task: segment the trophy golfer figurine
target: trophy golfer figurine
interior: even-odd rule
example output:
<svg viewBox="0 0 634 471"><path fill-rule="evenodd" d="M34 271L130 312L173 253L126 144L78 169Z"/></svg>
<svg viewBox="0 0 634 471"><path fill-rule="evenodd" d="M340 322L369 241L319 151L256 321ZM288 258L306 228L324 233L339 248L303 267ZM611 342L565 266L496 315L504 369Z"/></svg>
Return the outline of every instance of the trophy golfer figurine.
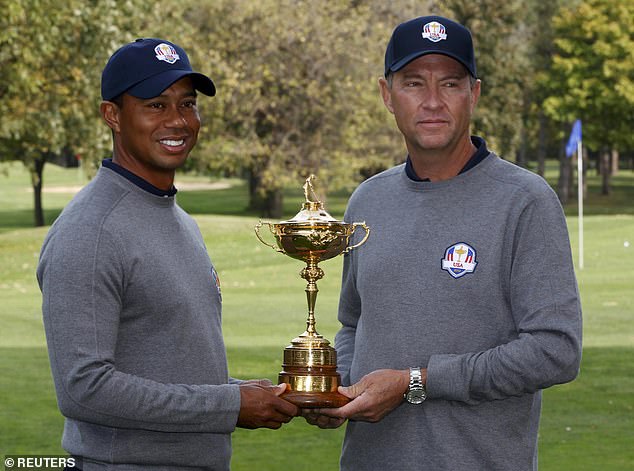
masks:
<svg viewBox="0 0 634 471"><path fill-rule="evenodd" d="M341 381L336 369L336 351L325 338L316 331L314 311L318 291L316 283L325 274L317 263L350 251L364 244L371 232L365 223L348 223L334 219L325 211L322 202L318 200L312 184L315 177L311 175L303 186L306 201L298 214L290 220L277 223L259 222L255 227L256 236L264 244L285 255L305 262L307 266L300 272L300 276L307 281L306 291L308 306L307 330L296 338L284 350L283 370L279 375L279 381L289 385L283 398L302 408L327 407L340 407L350 400L336 391ZM259 230L265 223L277 241L277 247L264 241L260 235ZM365 235L356 245L348 246L349 240L359 225L365 230Z"/></svg>

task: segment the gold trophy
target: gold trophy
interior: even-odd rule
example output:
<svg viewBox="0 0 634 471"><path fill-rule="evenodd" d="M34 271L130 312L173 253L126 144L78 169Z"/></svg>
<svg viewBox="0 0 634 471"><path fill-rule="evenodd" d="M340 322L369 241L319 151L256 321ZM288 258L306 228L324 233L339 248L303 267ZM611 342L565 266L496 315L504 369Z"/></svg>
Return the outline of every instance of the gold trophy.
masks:
<svg viewBox="0 0 634 471"><path fill-rule="evenodd" d="M282 397L301 408L340 407L350 400L336 391L340 383L340 376L337 372L336 350L330 346L330 342L316 331L314 311L318 291L316 283L325 274L317 263L351 251L365 243L370 232L365 223L348 223L334 219L326 212L322 203L316 196L312 183L315 177L311 175L303 186L305 199L302 209L294 218L277 223L259 222L255 227L256 236L264 244L285 255L305 262L307 266L300 271L300 276L307 281L306 291L308 306L307 326L305 332L294 339L284 350L283 370L279 373L279 382L288 384L287 390ZM264 241L260 235L259 229L266 224L277 241L277 247ZM366 234L361 241L355 245L349 246L349 239L359 225L364 228Z"/></svg>

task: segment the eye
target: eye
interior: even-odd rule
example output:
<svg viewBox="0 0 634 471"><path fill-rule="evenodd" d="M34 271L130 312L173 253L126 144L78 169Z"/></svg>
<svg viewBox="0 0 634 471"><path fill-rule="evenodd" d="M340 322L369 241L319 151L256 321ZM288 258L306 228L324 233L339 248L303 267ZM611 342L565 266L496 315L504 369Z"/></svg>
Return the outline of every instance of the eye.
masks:
<svg viewBox="0 0 634 471"><path fill-rule="evenodd" d="M197 105L197 101L194 99L190 100L186 100L183 104L183 107L188 108L195 108Z"/></svg>
<svg viewBox="0 0 634 471"><path fill-rule="evenodd" d="M164 108L164 104L160 102L151 102L147 105L151 108L154 109L160 109Z"/></svg>

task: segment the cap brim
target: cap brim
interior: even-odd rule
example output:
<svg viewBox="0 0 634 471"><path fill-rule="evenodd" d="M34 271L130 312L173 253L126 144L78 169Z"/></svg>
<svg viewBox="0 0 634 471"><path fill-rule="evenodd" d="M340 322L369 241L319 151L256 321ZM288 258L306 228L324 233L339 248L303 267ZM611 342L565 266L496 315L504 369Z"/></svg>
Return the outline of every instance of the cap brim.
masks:
<svg viewBox="0 0 634 471"><path fill-rule="evenodd" d="M458 56L446 51L442 50L426 50L424 51L418 51L407 56L403 58L394 64L389 68L389 71L396 72L412 61L419 57L426 55L433 54L438 54L448 56L462 64L473 77L477 78L473 71L471 70L469 65L467 64L460 58Z"/></svg>
<svg viewBox="0 0 634 471"><path fill-rule="evenodd" d="M172 69L153 76L129 88L126 93L138 98L145 99L153 98L160 95L164 90L168 88L174 83L182 78L187 76L191 77L194 88L207 96L214 96L216 92L215 86L210 78L200 73L194 72L190 70L176 70Z"/></svg>

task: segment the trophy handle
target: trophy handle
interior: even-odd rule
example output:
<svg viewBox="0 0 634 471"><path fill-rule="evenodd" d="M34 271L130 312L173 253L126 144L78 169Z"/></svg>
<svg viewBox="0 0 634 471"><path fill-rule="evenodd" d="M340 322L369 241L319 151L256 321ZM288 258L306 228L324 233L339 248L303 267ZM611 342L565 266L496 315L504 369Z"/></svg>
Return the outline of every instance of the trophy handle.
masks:
<svg viewBox="0 0 634 471"><path fill-rule="evenodd" d="M254 228L256 236L264 245L268 246L276 251L280 253L285 253L285 251L263 240L261 236L260 235L259 231L262 226L266 224L269 228L269 229L273 234L273 230L271 228L271 223L267 222L263 222L261 221L256 224Z"/></svg>
<svg viewBox="0 0 634 471"><path fill-rule="evenodd" d="M353 234L357 227L362 226L365 231L365 235L362 240L358 243L352 246L348 246L341 254L345 254L358 247L362 245L366 242L368 238L370 233L370 229L369 228L365 223L366 222L361 222L359 223L352 223L353 225L353 230L352 232Z"/></svg>

